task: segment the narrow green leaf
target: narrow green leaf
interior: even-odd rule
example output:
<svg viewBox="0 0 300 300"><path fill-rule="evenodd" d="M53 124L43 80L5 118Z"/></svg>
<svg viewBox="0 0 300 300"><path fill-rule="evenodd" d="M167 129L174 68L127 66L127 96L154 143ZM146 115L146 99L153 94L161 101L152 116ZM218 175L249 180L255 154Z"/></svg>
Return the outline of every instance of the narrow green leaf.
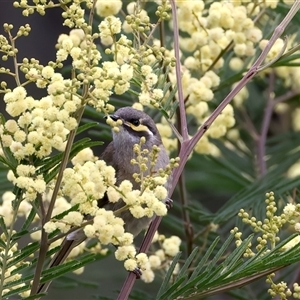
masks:
<svg viewBox="0 0 300 300"><path fill-rule="evenodd" d="M12 258L14 259L10 259L7 264L7 268L8 268L22 261L24 261L24 259L29 257L30 255L34 253L40 248L40 244L37 242L35 242L31 244L26 246L20 251L14 252Z"/></svg>
<svg viewBox="0 0 300 300"><path fill-rule="evenodd" d="M99 254L95 255L96 254L89 254L85 256L76 260L71 261L59 266L54 267L43 271L42 276L41 283L45 283L46 282L54 279L68 272L74 271L75 270L95 260L104 257ZM10 289L18 285L23 283L28 284L33 278L33 274L26 276L18 280L8 282L2 287L5 289Z"/></svg>
<svg viewBox="0 0 300 300"><path fill-rule="evenodd" d="M56 219L60 220L61 219L65 216L70 212L75 211L77 211L79 207L79 204L76 204L69 209L59 214L52 217L52 219Z"/></svg>
<svg viewBox="0 0 300 300"><path fill-rule="evenodd" d="M28 290L30 290L31 287L28 281L25 285L11 290L3 296L6 299L11 299L8 297L24 292ZM37 296L37 297L31 299L34 299L39 297L41 296ZM30 298L25 298L28 299Z"/></svg>
<svg viewBox="0 0 300 300"><path fill-rule="evenodd" d="M154 299L162 299L160 300L165 299L173 299L168 296L171 296L173 292L174 291L184 282L186 278L185 277L181 277L179 280L174 283L172 283L172 284L168 290L163 294L159 297L158 296Z"/></svg>
<svg viewBox="0 0 300 300"><path fill-rule="evenodd" d="M47 296L47 293L40 293L38 294L32 295L28 297L26 297L26 300L33 300L39 298L39 299L44 296Z"/></svg>
<svg viewBox="0 0 300 300"><path fill-rule="evenodd" d="M82 125L79 127L78 128L76 132L76 134L79 134L91 128L95 127L99 125L97 122L89 122L91 123L87 123L83 125Z"/></svg>
<svg viewBox="0 0 300 300"><path fill-rule="evenodd" d="M7 166L12 170L14 171L18 165L18 162L13 155L11 151L8 147L2 147L2 150L4 154L4 156L6 159L5 161Z"/></svg>
<svg viewBox="0 0 300 300"><path fill-rule="evenodd" d="M86 265L87 264L92 262L100 258L103 258L103 256L96 254L89 254L85 256L84 256L72 261L65 263L65 264L53 267L47 270L43 271L42 276L41 283L44 283L59 277L64 274L78 269Z"/></svg>
<svg viewBox="0 0 300 300"><path fill-rule="evenodd" d="M0 247L2 248L6 248L6 246L5 242L1 239L0 240Z"/></svg>
<svg viewBox="0 0 300 300"><path fill-rule="evenodd" d="M245 252L249 244L253 238L253 235L250 235L248 238L243 241L239 247L235 248L225 260L223 264L227 269L231 269L237 262ZM232 273L232 270L231 271Z"/></svg>
<svg viewBox="0 0 300 300"><path fill-rule="evenodd" d="M195 257L198 253L199 251L199 247L196 247L189 256L186 260L184 264L180 270L177 276L176 281L180 279L182 276L186 276L188 275L187 273L188 269L190 266Z"/></svg>
<svg viewBox="0 0 300 300"><path fill-rule="evenodd" d="M36 212L34 208L32 208L29 214L26 218L24 223L21 229L21 231L26 230L27 230L32 223L36 215Z"/></svg>
<svg viewBox="0 0 300 300"><path fill-rule="evenodd" d="M230 235L223 244L222 246L214 257L212 261L209 264L206 269L207 272L209 273L211 270L217 263L220 259L221 257L227 249L230 244L234 238L234 236L235 235L231 234Z"/></svg>
<svg viewBox="0 0 300 300"><path fill-rule="evenodd" d="M220 239L218 236L212 243L209 248L205 253L201 260L200 261L190 277L190 280L192 280L199 275L200 272L203 268L205 264L206 264L209 257L212 253L218 243Z"/></svg>
<svg viewBox="0 0 300 300"><path fill-rule="evenodd" d="M0 115L0 124L3 125L5 124L6 120L3 114L1 112Z"/></svg>
<svg viewBox="0 0 300 300"><path fill-rule="evenodd" d="M9 235L8 234L7 228L5 222L4 223L4 219L1 215L0 218L0 228L4 231L2 232L6 235L4 236L8 238Z"/></svg>
<svg viewBox="0 0 300 300"><path fill-rule="evenodd" d="M15 242L21 238L23 236L28 234L30 232L27 230L21 230L17 232L11 237L11 240Z"/></svg>
<svg viewBox="0 0 300 300"><path fill-rule="evenodd" d="M174 257L172 262L167 272L160 288L156 297L158 299L164 299L162 298L161 298L169 282L175 268L177 263L178 263L179 259L181 255L181 252L178 252L176 256Z"/></svg>

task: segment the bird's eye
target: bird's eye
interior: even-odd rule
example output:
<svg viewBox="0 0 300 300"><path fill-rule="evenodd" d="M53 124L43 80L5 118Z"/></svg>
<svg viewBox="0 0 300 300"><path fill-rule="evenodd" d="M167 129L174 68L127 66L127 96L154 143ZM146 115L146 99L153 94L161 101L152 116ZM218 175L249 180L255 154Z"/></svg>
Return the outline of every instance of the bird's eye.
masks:
<svg viewBox="0 0 300 300"><path fill-rule="evenodd" d="M130 123L134 125L135 126L139 126L140 125L140 121L137 119L133 119L129 121L131 122Z"/></svg>

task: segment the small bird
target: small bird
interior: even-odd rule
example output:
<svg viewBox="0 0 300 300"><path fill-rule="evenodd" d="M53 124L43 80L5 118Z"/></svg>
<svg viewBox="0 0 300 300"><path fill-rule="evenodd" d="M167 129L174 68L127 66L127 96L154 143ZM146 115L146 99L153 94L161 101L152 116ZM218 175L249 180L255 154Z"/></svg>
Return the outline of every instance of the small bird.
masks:
<svg viewBox="0 0 300 300"><path fill-rule="evenodd" d="M139 167L131 162L136 156L133 150L133 146L140 143L140 138L145 137L146 142L142 145L143 149L151 150L154 145L160 148L156 165L152 170L157 171L161 168L165 168L169 161L169 157L162 143L161 137L153 119L145 113L130 107L124 107L117 110L110 118L115 121L121 120L123 124L119 126L119 131L113 131L113 139L103 152L100 158L105 161L107 165L113 166L116 171L116 185L120 184L124 180L129 180L133 185L133 189L140 189L140 184L135 181L133 177L133 173L140 173ZM86 237L82 229L79 229L68 234L62 243L61 248L50 262L49 268L59 265L67 258L72 249L84 241ZM124 220L125 231L131 233L136 236L149 225L153 218L144 217L139 219L134 218L130 212L127 210L117 215ZM120 199L117 203L109 203L107 195L102 199L98 200L98 206L114 211L124 206L124 202ZM38 292L46 292L50 282L40 285ZM150 168L150 160L149 162L148 171ZM146 170L145 175L148 175Z"/></svg>

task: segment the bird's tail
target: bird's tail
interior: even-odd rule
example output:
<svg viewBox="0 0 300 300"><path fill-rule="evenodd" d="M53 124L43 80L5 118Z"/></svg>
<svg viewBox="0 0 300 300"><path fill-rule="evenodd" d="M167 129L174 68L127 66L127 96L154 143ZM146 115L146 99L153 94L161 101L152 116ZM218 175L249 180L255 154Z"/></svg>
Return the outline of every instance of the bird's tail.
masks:
<svg viewBox="0 0 300 300"><path fill-rule="evenodd" d="M82 229L78 229L78 230L68 234L62 243L60 250L56 253L50 262L49 265L48 269L62 264L66 259L74 248L86 240L86 237ZM51 283L51 281L47 281L49 282L43 283L40 285L37 293L46 293Z"/></svg>

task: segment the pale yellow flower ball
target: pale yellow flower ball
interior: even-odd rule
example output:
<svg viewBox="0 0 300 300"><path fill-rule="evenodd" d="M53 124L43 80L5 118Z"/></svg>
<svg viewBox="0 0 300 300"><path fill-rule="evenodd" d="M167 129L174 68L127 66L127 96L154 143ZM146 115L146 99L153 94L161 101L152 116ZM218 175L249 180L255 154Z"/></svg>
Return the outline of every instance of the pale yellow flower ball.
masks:
<svg viewBox="0 0 300 300"><path fill-rule="evenodd" d="M93 225L86 225L83 230L84 230L85 235L89 238L95 237L94 236L96 231Z"/></svg>
<svg viewBox="0 0 300 300"><path fill-rule="evenodd" d="M160 249L156 251L155 254L161 261L164 261L166 259L164 250L162 249Z"/></svg>
<svg viewBox="0 0 300 300"><path fill-rule="evenodd" d="M11 133L15 133L19 128L19 127L16 121L11 119L12 120L7 120L5 124L4 125L5 129Z"/></svg>
<svg viewBox="0 0 300 300"><path fill-rule="evenodd" d="M132 217L139 219L145 216L145 209L138 205L136 205L129 208L130 213L134 216Z"/></svg>
<svg viewBox="0 0 300 300"><path fill-rule="evenodd" d="M120 0L109 0L111 1L103 0L98 0L96 3L96 12L99 16L103 17L107 17L111 15L115 15L118 14L122 7L122 1Z"/></svg>
<svg viewBox="0 0 300 300"><path fill-rule="evenodd" d="M244 63L242 59L238 57L233 57L230 59L229 66L233 71L238 71L242 70L243 66L244 68Z"/></svg>
<svg viewBox="0 0 300 300"><path fill-rule="evenodd" d="M247 48L245 43L241 44L237 44L233 47L235 48L233 49L235 54L239 56L244 56L246 54L246 50Z"/></svg>
<svg viewBox="0 0 300 300"><path fill-rule="evenodd" d="M151 255L149 256L149 260L151 267L151 268L156 269L160 267L161 265L161 259L156 255Z"/></svg>
<svg viewBox="0 0 300 300"><path fill-rule="evenodd" d="M150 269L145 269L147 270L143 270L141 278L144 282L149 283L153 281L155 276L153 271Z"/></svg>
<svg viewBox="0 0 300 300"><path fill-rule="evenodd" d="M126 270L130 271L134 271L137 267L138 266L136 260L134 259L128 259L124 262L124 266Z"/></svg>
<svg viewBox="0 0 300 300"><path fill-rule="evenodd" d="M127 245L131 245L133 242L133 235L131 233L125 232L119 239L118 237L119 243L119 244L124 246Z"/></svg>
<svg viewBox="0 0 300 300"><path fill-rule="evenodd" d="M85 162L90 161L94 161L95 159L95 157L91 148L86 148L77 153L71 161L73 165L80 164L78 165L83 165Z"/></svg>
<svg viewBox="0 0 300 300"><path fill-rule="evenodd" d="M136 253L136 249L135 249L134 245L126 245L124 246L119 246L117 250L115 252L115 256L117 260L122 261L126 259L127 258L131 258L135 257Z"/></svg>
<svg viewBox="0 0 300 300"><path fill-rule="evenodd" d="M45 66L42 70L42 75L43 77L48 79L52 77L54 74L54 70L53 68L49 66Z"/></svg>
<svg viewBox="0 0 300 300"><path fill-rule="evenodd" d="M71 211L73 212L69 212L65 217L64 215L63 220L72 225L79 226L82 224L83 220L83 215L79 212L75 211Z"/></svg>
<svg viewBox="0 0 300 300"><path fill-rule="evenodd" d="M289 178L293 178L296 177L300 175L300 161L299 161L295 163L288 169L287 173L287 177Z"/></svg>
<svg viewBox="0 0 300 300"><path fill-rule="evenodd" d="M296 207L295 205L291 203L287 203L285 207L283 209L284 214L287 216L293 216L296 211Z"/></svg>
<svg viewBox="0 0 300 300"><path fill-rule="evenodd" d="M55 222L50 221L48 222L44 225L44 229L47 233L51 233L57 229L58 228Z"/></svg>
<svg viewBox="0 0 300 300"><path fill-rule="evenodd" d="M132 106L133 108L138 110L143 111L143 105L141 103L137 102L135 102Z"/></svg>
<svg viewBox="0 0 300 300"><path fill-rule="evenodd" d="M84 269L84 265L83 267L77 269L72 272L77 275L81 275L84 271L85 267Z"/></svg>

